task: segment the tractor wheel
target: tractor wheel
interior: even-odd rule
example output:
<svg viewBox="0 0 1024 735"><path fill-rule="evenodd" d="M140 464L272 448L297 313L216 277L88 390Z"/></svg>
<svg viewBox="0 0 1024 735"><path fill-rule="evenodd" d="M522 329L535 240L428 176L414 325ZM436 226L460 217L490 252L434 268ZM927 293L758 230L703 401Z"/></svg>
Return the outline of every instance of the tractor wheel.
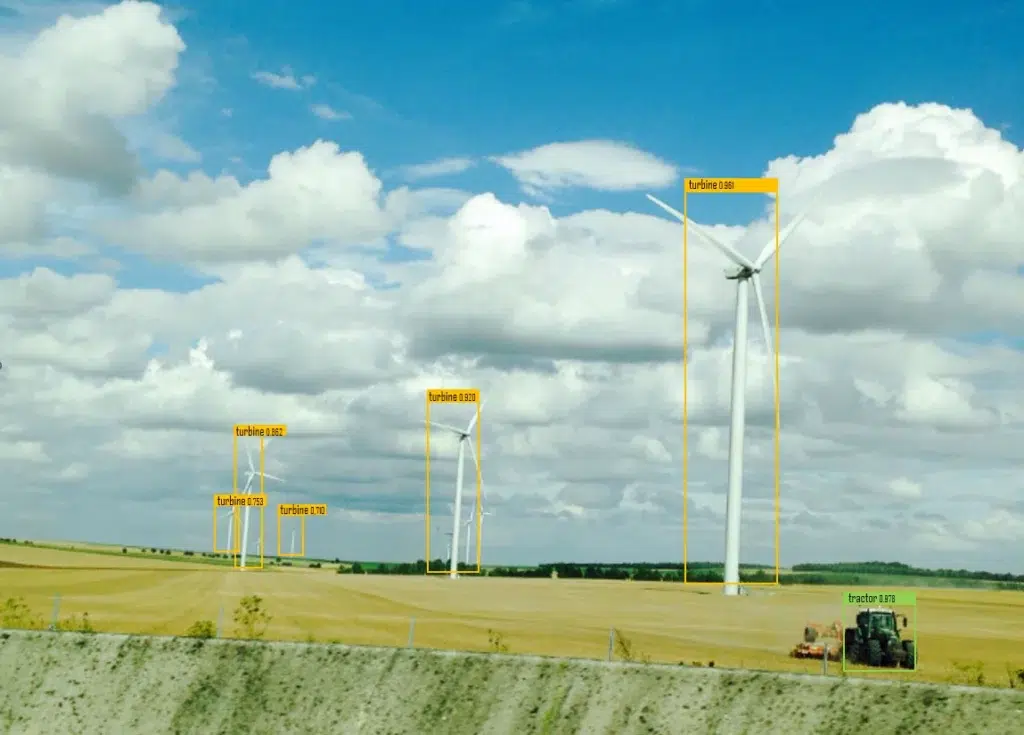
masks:
<svg viewBox="0 0 1024 735"><path fill-rule="evenodd" d="M862 647L859 643L853 642L852 644L848 644L845 649L846 661L847 664L856 664L861 663L863 658Z"/></svg>
<svg viewBox="0 0 1024 735"><path fill-rule="evenodd" d="M877 640L869 640L867 646L868 665L872 667L878 667L882 666L882 648L881 643Z"/></svg>
<svg viewBox="0 0 1024 735"><path fill-rule="evenodd" d="M890 660L890 665L897 667L903 667L904 662L906 659L906 653L901 641L895 640L888 645L888 656Z"/></svg>
<svg viewBox="0 0 1024 735"><path fill-rule="evenodd" d="M903 663L903 667L907 669L916 669L916 655L915 646L913 641L904 641L903 645L905 656Z"/></svg>

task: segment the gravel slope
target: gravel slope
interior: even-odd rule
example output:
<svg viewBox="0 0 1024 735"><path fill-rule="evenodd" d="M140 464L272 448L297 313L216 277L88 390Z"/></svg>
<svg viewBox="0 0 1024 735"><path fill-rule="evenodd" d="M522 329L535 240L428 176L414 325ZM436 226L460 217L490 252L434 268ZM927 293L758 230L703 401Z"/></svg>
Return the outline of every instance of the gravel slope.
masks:
<svg viewBox="0 0 1024 735"><path fill-rule="evenodd" d="M890 733L1024 733L1024 692L887 683L866 679L844 679L695 668L392 649L358 648L339 645L274 643L12 631L0 631L0 732L15 734L201 733L208 734L364 733L477 735L599 733L611 735L701 733Z"/></svg>

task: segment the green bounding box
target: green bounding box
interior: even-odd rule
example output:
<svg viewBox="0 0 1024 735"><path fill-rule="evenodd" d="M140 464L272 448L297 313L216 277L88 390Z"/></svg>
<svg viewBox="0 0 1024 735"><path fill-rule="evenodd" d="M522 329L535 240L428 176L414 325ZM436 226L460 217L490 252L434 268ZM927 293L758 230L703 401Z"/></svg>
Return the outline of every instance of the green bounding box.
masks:
<svg viewBox="0 0 1024 735"><path fill-rule="evenodd" d="M909 673L918 671L917 631L918 627L916 592L912 590L863 589L842 591L843 629L843 671L862 673L883 672L901 669Z"/></svg>

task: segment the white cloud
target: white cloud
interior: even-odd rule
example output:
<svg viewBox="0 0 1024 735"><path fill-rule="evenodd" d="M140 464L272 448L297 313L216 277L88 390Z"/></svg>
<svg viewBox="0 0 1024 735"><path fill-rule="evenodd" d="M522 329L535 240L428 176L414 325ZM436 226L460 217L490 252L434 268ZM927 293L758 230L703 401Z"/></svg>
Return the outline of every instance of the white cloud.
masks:
<svg viewBox="0 0 1024 735"><path fill-rule="evenodd" d="M160 7L152 3L124 2L83 18L65 15L26 44L14 45L15 55L0 55L0 98L9 101L0 107L0 163L0 202L16 196L20 222L13 225L15 232L22 232L40 212L51 191L40 179L41 174L100 185L104 190L123 193L130 188L138 172L137 164L116 121L141 114L161 100L174 85L179 56L186 47L173 25L162 19ZM0 219L0 240L11 225Z"/></svg>
<svg viewBox="0 0 1024 735"><path fill-rule="evenodd" d="M342 152L334 142L318 141L307 147L275 155L268 165L267 177L242 185L232 177L221 177L215 181L201 174L184 179L162 171L153 180L142 183L140 190L153 206L153 211L137 214L129 219L104 223L102 230L114 241L127 248L164 259L200 263L223 263L265 258L273 259L299 252L316 243L341 246L371 242L386 233L388 221L378 202L381 186L359 152Z"/></svg>
<svg viewBox="0 0 1024 735"><path fill-rule="evenodd" d="M469 158L461 157L451 157L425 163L406 166L402 168L402 173L405 178L412 181L462 173L475 165L475 161Z"/></svg>
<svg viewBox="0 0 1024 735"><path fill-rule="evenodd" d="M310 107L312 113L319 118L328 121L333 121L348 120L352 118L351 114L343 111L339 111L326 104L315 104Z"/></svg>
<svg viewBox="0 0 1024 735"><path fill-rule="evenodd" d="M211 167L212 152L184 169L138 171L125 140L123 115L147 115L175 84L182 41L154 6L126 4L58 25L7 54L0 83L13 103L0 111L0 226L4 255L28 262L0 278L0 428L5 480L0 486L0 536L74 537L85 520L98 540L123 541L125 529L155 545L209 546L209 492L224 485L232 422L285 422L291 433L271 446L267 460L290 483L274 490L276 501L327 501L331 522L309 528L312 553L351 558L414 558L422 553L424 481L423 389L466 384L483 390L481 464L490 510L484 560L677 558L682 512L682 409L679 229L637 194L633 212L582 211L566 214L477 191L407 186L387 191L362 153L323 140L279 151L257 177L236 178ZM825 181L831 195L791 239L781 260L782 560L892 558L929 566L1019 568L1024 510L1019 462L1024 436L1024 353L978 335L1015 334L1023 317L1019 232L1024 231L1024 153L966 110L894 104L868 110L820 154L763 162L788 191ZM734 295L716 252L694 245L689 260L688 477L691 558L720 558ZM623 190L673 181L675 169L633 149L558 143L510 159L524 186L547 192L570 185ZM772 397L766 355L755 338L749 375L743 560L774 559ZM431 478L436 523L443 523L455 472L452 455L436 445ZM773 224L763 217L745 227L714 227L744 253L759 248ZM50 93L72 85L68 59L91 93L71 92L62 118ZM465 426L465 407L439 406L434 419ZM119 273L99 262L119 256L114 244L132 251ZM36 513L38 497L59 498L62 513ZM140 253L167 268L138 269ZM421 257L403 261L393 246L413 249ZM797 204L783 194L784 218Z"/></svg>
<svg viewBox="0 0 1024 735"><path fill-rule="evenodd" d="M597 140L552 143L519 153L493 157L492 161L505 168L513 174L527 193L538 194L566 188L587 188L606 191L625 191L647 188L657 189L669 186L678 179L677 167L629 144L615 141Z"/></svg>
<svg viewBox="0 0 1024 735"><path fill-rule="evenodd" d="M315 84L316 80L315 76L311 75L296 76L290 67L285 66L280 73L259 70L251 74L251 78L262 85L275 89L280 89L296 91L310 88Z"/></svg>
<svg viewBox="0 0 1024 735"><path fill-rule="evenodd" d="M914 499L921 498L922 490L920 483L904 477L900 477L892 480L889 484L889 490L892 495L899 498Z"/></svg>

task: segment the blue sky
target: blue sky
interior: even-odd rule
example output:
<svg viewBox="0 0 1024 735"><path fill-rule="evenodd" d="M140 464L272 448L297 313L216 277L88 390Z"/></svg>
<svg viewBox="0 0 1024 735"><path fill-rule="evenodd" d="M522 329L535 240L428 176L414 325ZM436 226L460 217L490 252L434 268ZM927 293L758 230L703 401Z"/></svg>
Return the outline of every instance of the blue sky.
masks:
<svg viewBox="0 0 1024 735"><path fill-rule="evenodd" d="M861 113L884 101L937 102L970 109L1017 143L1024 128L1019 40L1012 31L1024 22L1024 7L1012 2L990 2L978 7L959 4L871 3L856 6L763 0L727 4L692 0L523 0L362 3L304 3L256 0L246 3L210 2L166 6L187 46L177 88L162 104L158 115L202 155L202 163L159 164L184 173L198 165L212 175L226 170L244 181L263 176L272 155L326 138L363 153L387 189L402 183L399 167L454 156L482 157L520 151L556 141L607 139L626 141L683 167L714 176L758 176L773 157L818 154ZM430 184L493 192L508 202L523 198L511 174L486 164ZM642 194L570 190L550 205L556 215L593 207L647 211ZM195 288L204 281L131 257L120 274L123 285ZM757 214L761 205L756 197L707 197L694 212L697 217L741 224ZM259 71L279 73L287 67L298 79L311 74L317 83L299 92L268 88L252 78ZM310 114L310 104L325 104L351 118L327 122ZM55 260L46 264L63 271L75 267ZM659 193L670 200L679 196L677 189ZM0 18L0 24L16 25L18 17Z"/></svg>
<svg viewBox="0 0 1024 735"><path fill-rule="evenodd" d="M232 135L248 141L242 156L259 171L272 153L301 145L322 134L365 153L380 174L404 164L452 156L482 156L522 150L553 141L598 138L626 140L667 159L715 175L760 175L767 160L781 155L818 153L860 113L883 101L935 101L972 109L992 126L1007 125L1011 139L1023 129L1019 43L1012 31L1024 21L1024 7L1004 1L976 6L906 2L842 5L812 3L591 0L472 2L306 3L254 0L241 13L236 2L191 5L178 27L189 47L209 52L218 86L215 104L233 107L235 116L211 127L209 117L182 121L185 137L202 150L203 138ZM274 71L285 65L319 80L308 96L352 115L352 120L332 124L310 118L301 100L255 85L249 75L257 69ZM515 185L505 173L485 168L467 174L458 183L513 194ZM627 207L631 196L587 194L588 200L564 203Z"/></svg>

